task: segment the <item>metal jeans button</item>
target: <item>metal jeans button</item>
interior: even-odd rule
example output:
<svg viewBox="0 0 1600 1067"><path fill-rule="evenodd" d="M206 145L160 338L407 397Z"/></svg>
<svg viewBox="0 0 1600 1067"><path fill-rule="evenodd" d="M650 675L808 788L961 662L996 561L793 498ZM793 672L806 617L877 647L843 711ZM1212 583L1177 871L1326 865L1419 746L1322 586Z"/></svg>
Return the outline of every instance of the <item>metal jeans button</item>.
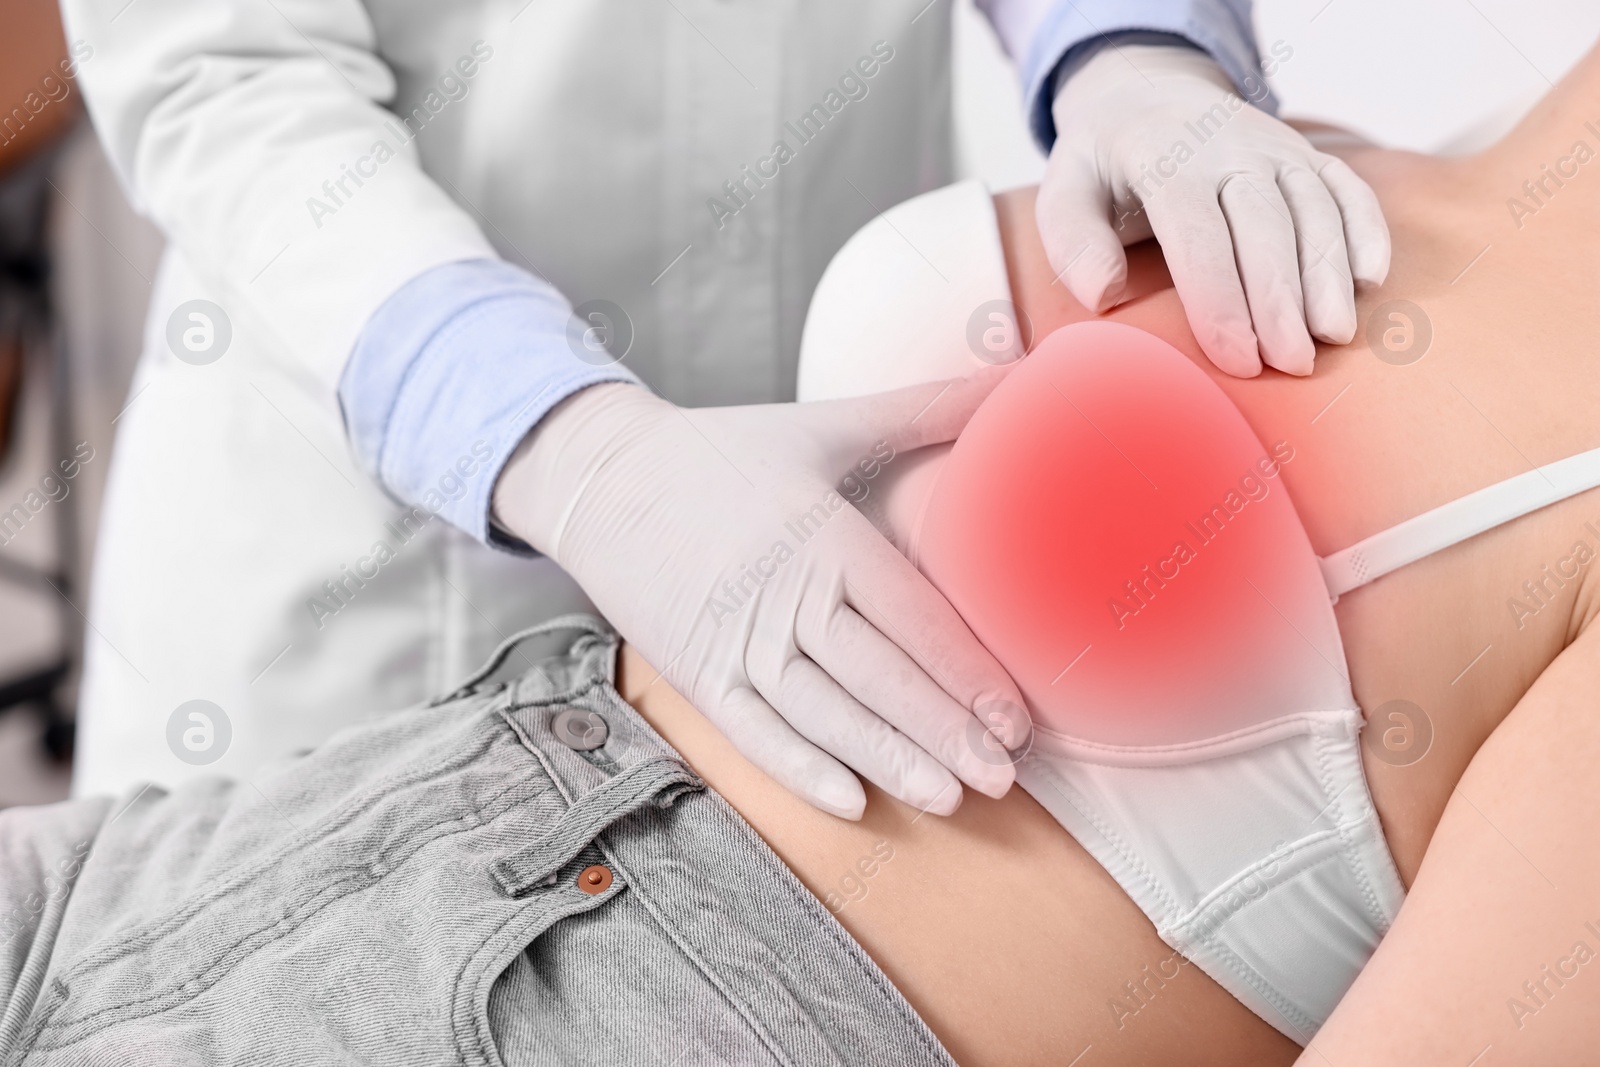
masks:
<svg viewBox="0 0 1600 1067"><path fill-rule="evenodd" d="M609 732L608 725L603 717L594 711L574 708L568 708L559 712L552 721L552 731L558 740L575 751L590 751L598 748L606 742Z"/></svg>
<svg viewBox="0 0 1600 1067"><path fill-rule="evenodd" d="M591 865L580 872L577 881L578 888L589 895L597 895L609 888L613 880L613 874L606 865Z"/></svg>

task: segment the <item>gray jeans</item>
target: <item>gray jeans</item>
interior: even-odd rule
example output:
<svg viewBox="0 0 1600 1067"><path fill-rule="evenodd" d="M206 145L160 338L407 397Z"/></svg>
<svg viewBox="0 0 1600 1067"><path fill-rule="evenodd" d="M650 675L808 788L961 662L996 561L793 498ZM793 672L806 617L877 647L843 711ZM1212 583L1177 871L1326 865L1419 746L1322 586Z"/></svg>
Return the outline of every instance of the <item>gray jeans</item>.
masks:
<svg viewBox="0 0 1600 1067"><path fill-rule="evenodd" d="M947 1053L872 961L756 835L618 696L611 682L618 639L595 619L573 615L506 643L481 674L448 698L339 734L312 753L246 784L202 780L177 790L0 812L0 1062L7 1065L432 1064L951 1064ZM511 683L490 680L512 655L531 665Z"/></svg>

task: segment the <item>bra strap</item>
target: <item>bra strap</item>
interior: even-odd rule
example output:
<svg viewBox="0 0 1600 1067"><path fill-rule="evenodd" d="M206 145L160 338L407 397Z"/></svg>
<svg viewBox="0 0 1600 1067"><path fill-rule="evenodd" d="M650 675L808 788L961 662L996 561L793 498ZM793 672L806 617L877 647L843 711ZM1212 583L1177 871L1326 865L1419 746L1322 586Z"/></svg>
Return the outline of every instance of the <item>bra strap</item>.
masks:
<svg viewBox="0 0 1600 1067"><path fill-rule="evenodd" d="M1600 449L1594 449L1523 473L1426 512L1319 560L1330 594L1334 598L1401 567L1509 521L1600 485Z"/></svg>

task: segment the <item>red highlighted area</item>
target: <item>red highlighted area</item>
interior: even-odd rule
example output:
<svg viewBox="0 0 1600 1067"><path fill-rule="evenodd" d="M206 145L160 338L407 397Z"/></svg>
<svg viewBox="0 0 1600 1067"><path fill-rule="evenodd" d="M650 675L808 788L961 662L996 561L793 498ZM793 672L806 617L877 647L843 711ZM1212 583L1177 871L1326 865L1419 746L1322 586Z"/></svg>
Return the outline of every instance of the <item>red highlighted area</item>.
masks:
<svg viewBox="0 0 1600 1067"><path fill-rule="evenodd" d="M1093 321L1065 327L1044 340L988 399L957 441L932 493L919 536L918 564L1019 683L1037 723L1077 738L1109 744L1164 745L1199 740L1294 712L1350 706L1342 648L1318 563L1279 475L1295 454L1289 441L1263 445L1228 397L1190 360L1160 339L1130 326Z"/></svg>

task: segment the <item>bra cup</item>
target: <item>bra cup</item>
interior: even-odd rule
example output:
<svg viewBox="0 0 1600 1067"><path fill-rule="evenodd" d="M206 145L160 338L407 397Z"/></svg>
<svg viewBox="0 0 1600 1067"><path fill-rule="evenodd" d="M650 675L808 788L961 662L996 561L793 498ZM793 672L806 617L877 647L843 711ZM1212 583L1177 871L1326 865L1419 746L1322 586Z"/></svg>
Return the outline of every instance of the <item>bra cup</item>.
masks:
<svg viewBox="0 0 1600 1067"><path fill-rule="evenodd" d="M1278 471L1293 460L1295 442L1261 442L1228 397L1195 363L1162 340L1134 327L1102 321L1068 325L1042 341L977 411L939 473L913 535L917 564L1018 682L1038 726L1081 742L1118 746L1180 746L1300 713L1354 708L1339 634L1320 567Z"/></svg>
<svg viewBox="0 0 1600 1067"><path fill-rule="evenodd" d="M972 338L988 321L983 312L1010 300L1011 288L992 197L981 181L969 180L936 189L893 206L853 235L830 261L813 294L801 337L795 397L802 402L864 395L909 385L971 374L990 365L978 355Z"/></svg>

